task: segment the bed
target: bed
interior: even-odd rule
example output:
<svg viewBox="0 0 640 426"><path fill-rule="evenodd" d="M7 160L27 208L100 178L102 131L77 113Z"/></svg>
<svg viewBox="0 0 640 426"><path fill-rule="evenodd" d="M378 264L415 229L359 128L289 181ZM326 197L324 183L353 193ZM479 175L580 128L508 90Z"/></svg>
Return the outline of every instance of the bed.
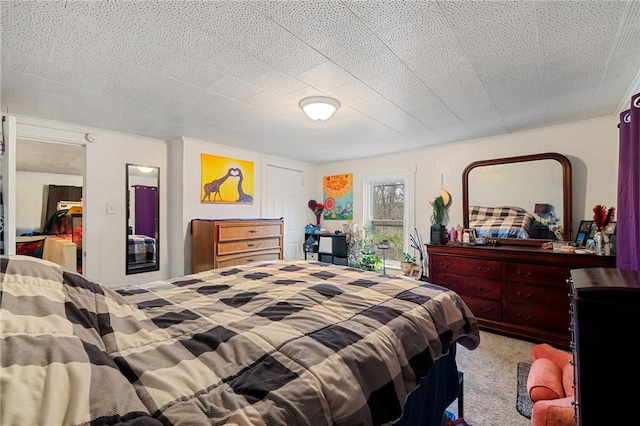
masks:
<svg viewBox="0 0 640 426"><path fill-rule="evenodd" d="M127 260L129 265L141 265L154 264L156 260L156 241L154 238L144 235L137 235L128 235L128 256Z"/></svg>
<svg viewBox="0 0 640 426"><path fill-rule="evenodd" d="M472 350L480 343L476 319L458 295L443 288L406 277L387 277L346 267L310 261L272 261L219 269L114 291L49 262L24 256L0 257L1 291L1 373L0 424L87 424L174 425L183 424L288 425L364 425L391 424L401 417L403 404L427 387L417 384L431 378L431 394L440 395L442 360L453 366L456 342ZM417 400L412 410L423 411L431 401Z"/></svg>
<svg viewBox="0 0 640 426"><path fill-rule="evenodd" d="M469 211L469 228L476 229L476 237L505 238L529 238L536 235L537 231L534 225L536 221L535 217L522 208L516 207L492 207L470 206Z"/></svg>

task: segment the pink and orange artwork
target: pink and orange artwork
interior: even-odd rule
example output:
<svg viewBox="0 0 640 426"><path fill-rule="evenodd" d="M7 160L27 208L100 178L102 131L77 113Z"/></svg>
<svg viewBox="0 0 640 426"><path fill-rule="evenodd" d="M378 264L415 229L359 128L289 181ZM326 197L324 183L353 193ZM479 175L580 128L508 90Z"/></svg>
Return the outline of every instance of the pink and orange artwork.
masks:
<svg viewBox="0 0 640 426"><path fill-rule="evenodd" d="M350 173L322 177L323 179L324 217L325 220L353 220L353 175Z"/></svg>
<svg viewBox="0 0 640 426"><path fill-rule="evenodd" d="M249 161L201 153L201 203L246 204L253 204L254 176L254 163Z"/></svg>

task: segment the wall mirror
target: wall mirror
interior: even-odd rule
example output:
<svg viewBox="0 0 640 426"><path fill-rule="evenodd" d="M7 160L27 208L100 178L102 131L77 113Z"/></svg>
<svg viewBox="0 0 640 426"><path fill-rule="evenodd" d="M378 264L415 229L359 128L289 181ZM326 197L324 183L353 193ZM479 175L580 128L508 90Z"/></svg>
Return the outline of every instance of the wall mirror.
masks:
<svg viewBox="0 0 640 426"><path fill-rule="evenodd" d="M556 238L571 241L572 216L571 163L565 156L556 152L478 161L470 164L463 171L463 220L465 228L469 228L471 206L491 207L514 206L525 210L536 218L535 226L541 232L516 238L500 238L502 243L539 245L541 239L549 240L542 231L555 230Z"/></svg>
<svg viewBox="0 0 640 426"><path fill-rule="evenodd" d="M159 168L132 164L126 164L126 202L127 207L126 220L126 234L127 240L126 253L126 274L131 274L159 270Z"/></svg>

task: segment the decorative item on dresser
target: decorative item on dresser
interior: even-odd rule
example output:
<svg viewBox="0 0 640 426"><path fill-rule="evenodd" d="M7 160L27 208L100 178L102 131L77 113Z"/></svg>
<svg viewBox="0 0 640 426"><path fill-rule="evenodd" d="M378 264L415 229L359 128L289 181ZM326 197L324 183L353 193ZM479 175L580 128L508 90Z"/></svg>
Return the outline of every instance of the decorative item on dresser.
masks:
<svg viewBox="0 0 640 426"><path fill-rule="evenodd" d="M566 282L572 269L591 267L615 267L615 257L568 253L541 249L536 247L516 246L432 245L427 245L429 282L447 287L460 294L477 317L481 327L536 341L545 342L567 348L570 342L568 304L568 286Z"/></svg>
<svg viewBox="0 0 640 426"><path fill-rule="evenodd" d="M192 273L229 266L240 265L256 261L283 259L283 218L278 219L223 219L217 220L195 219L191 220L192 252Z"/></svg>
<svg viewBox="0 0 640 426"><path fill-rule="evenodd" d="M577 401L575 409L578 426L596 426L615 423L612 413L619 407L632 408L637 402L637 395L632 389L640 380L640 365L634 360L633 351L638 311L640 307L640 272L610 268L591 268L571 271L571 295L572 345L574 361L574 373ZM628 421L634 423L635 414L630 414ZM625 418L619 420L624 424Z"/></svg>

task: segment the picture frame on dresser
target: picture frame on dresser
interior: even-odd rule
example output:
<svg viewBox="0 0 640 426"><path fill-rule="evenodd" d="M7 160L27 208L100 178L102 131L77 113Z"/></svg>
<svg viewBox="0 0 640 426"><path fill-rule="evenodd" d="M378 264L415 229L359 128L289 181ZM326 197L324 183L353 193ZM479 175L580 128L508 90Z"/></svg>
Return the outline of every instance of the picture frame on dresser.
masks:
<svg viewBox="0 0 640 426"><path fill-rule="evenodd" d="M421 280L423 271L422 267L417 266L413 266L415 267L412 267L408 274L408 276L417 280Z"/></svg>
<svg viewBox="0 0 640 426"><path fill-rule="evenodd" d="M588 239L593 238L592 232L594 221L592 220L582 220L580 223L577 234L575 239L575 243L576 247L583 247L587 246Z"/></svg>

